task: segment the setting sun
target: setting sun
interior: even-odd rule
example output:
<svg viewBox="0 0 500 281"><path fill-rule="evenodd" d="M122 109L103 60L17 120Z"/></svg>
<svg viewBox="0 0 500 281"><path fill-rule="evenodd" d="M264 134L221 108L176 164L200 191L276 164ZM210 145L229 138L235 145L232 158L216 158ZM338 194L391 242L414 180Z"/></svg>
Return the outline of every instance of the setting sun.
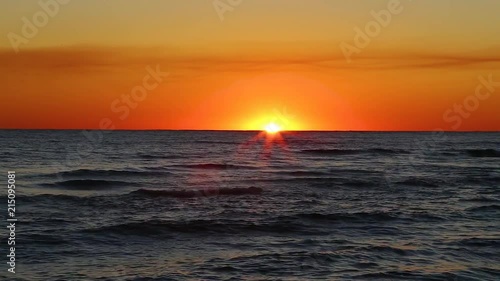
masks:
<svg viewBox="0 0 500 281"><path fill-rule="evenodd" d="M267 133L276 133L282 130L281 126L280 126L277 124L272 122L268 124L264 128Z"/></svg>

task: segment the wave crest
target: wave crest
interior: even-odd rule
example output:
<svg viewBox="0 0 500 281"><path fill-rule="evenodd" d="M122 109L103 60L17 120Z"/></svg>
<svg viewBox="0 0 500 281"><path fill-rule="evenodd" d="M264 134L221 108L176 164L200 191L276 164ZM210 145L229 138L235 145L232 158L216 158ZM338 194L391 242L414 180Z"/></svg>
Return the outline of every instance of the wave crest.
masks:
<svg viewBox="0 0 500 281"><path fill-rule="evenodd" d="M140 189L131 193L131 194L148 195L146 196L159 197L184 198L189 198L209 196L230 195L254 195L262 193L263 189L258 187L251 187L247 188L216 188L197 190L172 191L166 190L160 190Z"/></svg>
<svg viewBox="0 0 500 281"><path fill-rule="evenodd" d="M164 171L157 171L125 170L111 170L89 169L79 169L75 170L67 171L57 173L56 176L67 177L107 177L114 176L118 177L129 176L150 176L161 175L163 176L171 173Z"/></svg>
<svg viewBox="0 0 500 281"><path fill-rule="evenodd" d="M205 163L201 164L197 164L179 165L177 166L181 167L193 169L198 169L217 170L240 169L254 169L254 167L240 165L226 164Z"/></svg>
<svg viewBox="0 0 500 281"><path fill-rule="evenodd" d="M110 188L129 186L133 186L134 184L129 182L121 181L106 180L86 179L80 179L76 180L71 180L61 181L53 183L45 183L41 186L59 188L63 188L77 190L100 190Z"/></svg>
<svg viewBox="0 0 500 281"><path fill-rule="evenodd" d="M484 158L485 157L500 157L500 151L498 151L494 149L468 149L470 150L466 150L466 152L469 156L474 157Z"/></svg>
<svg viewBox="0 0 500 281"><path fill-rule="evenodd" d="M300 152L307 154L313 155L332 156L352 155L361 154L372 154L385 155L404 154L408 154L410 151L394 149L374 148L370 149L309 149L301 150Z"/></svg>

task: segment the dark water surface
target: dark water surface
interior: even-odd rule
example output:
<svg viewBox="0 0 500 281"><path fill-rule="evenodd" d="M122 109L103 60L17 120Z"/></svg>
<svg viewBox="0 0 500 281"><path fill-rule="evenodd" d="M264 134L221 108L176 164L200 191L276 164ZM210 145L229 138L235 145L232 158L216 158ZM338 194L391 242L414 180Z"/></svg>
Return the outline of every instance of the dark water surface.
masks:
<svg viewBox="0 0 500 281"><path fill-rule="evenodd" d="M500 280L500 133L451 133L440 135L429 133L379 133L307 132L282 134L283 139L260 136L255 132L204 132L172 131L83 133L79 131L0 131L0 169L6 182L8 169L16 171L16 202L18 222L16 229L16 277L20 280ZM6 250L2 250L4 267L0 279L15 280L7 270ZM7 198L5 191L0 206L5 226ZM6 230L2 226L2 249L7 247Z"/></svg>

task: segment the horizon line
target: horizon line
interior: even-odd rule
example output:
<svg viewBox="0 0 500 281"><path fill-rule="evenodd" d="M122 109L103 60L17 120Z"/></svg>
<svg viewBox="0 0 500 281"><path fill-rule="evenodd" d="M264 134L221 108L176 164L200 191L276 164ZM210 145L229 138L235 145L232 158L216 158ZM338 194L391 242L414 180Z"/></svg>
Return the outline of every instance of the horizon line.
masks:
<svg viewBox="0 0 500 281"><path fill-rule="evenodd" d="M115 129L109 130L86 128L60 128L62 129L54 128L0 128L1 131L104 131L106 132L119 131L169 131L204 132L262 132L266 130L256 130L232 129ZM370 132L393 133L415 133L419 132L426 133L440 132L453 133L500 133L500 130L467 130L463 131L453 130L283 130L280 132Z"/></svg>

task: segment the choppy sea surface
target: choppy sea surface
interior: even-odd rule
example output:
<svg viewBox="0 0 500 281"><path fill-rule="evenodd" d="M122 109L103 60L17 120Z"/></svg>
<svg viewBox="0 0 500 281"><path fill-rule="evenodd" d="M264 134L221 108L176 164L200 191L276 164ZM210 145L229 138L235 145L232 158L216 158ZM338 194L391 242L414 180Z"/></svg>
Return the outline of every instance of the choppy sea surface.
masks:
<svg viewBox="0 0 500 281"><path fill-rule="evenodd" d="M257 132L163 131L26 131L4 130L0 132L0 168L5 185L0 207L3 219L1 249L7 249L7 195L6 191L7 171L16 171L16 275L7 272L7 250L2 250L1 280L457 280L500 280L500 133L446 133L290 132L279 135L267 135Z"/></svg>

